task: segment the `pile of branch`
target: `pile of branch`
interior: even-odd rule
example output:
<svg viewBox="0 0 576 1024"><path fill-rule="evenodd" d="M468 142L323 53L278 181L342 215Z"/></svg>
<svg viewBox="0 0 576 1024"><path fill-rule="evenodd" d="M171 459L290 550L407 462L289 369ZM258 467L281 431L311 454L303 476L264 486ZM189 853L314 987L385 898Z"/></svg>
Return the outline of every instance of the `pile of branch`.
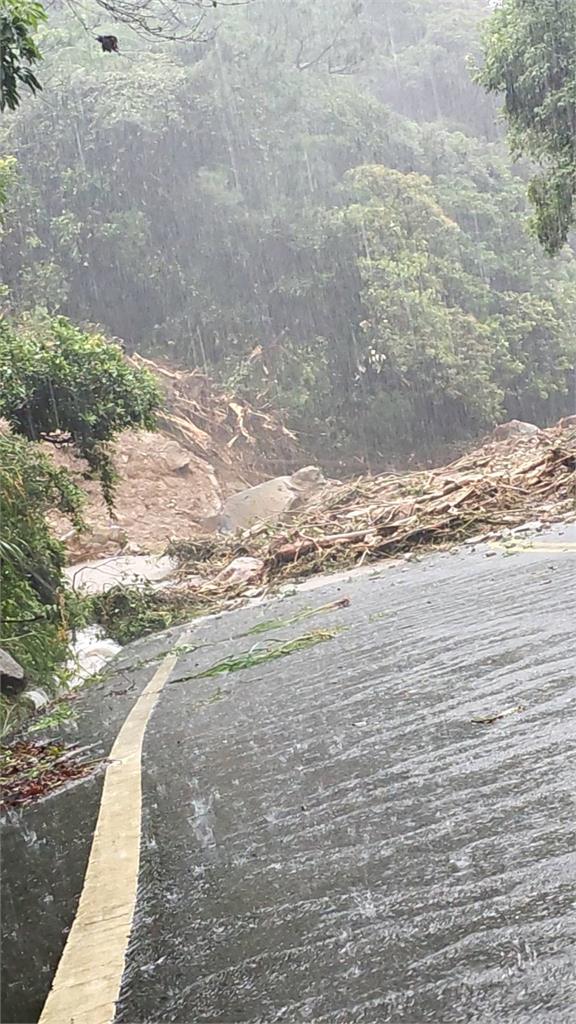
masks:
<svg viewBox="0 0 576 1024"><path fill-rule="evenodd" d="M451 546L470 537L500 533L539 518L543 524L569 518L576 511L576 429L563 430L556 427L529 438L489 443L443 468L406 474L393 474L364 477L342 483L331 483L300 509L289 525L261 526L235 539L211 539L200 568L198 551L190 552L189 568L206 576L203 592L213 595L218 586L214 577L229 560L240 555L258 558L262 561L261 582L268 583L280 576L306 575L336 564L340 567L435 546ZM185 551L180 553L186 563Z"/></svg>

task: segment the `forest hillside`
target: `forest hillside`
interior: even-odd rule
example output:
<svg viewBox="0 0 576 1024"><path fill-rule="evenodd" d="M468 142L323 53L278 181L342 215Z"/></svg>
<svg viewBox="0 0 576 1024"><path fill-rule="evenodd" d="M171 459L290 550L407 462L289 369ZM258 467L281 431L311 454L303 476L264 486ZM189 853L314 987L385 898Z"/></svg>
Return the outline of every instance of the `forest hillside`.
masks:
<svg viewBox="0 0 576 1024"><path fill-rule="evenodd" d="M514 417L546 425L571 412L576 338L576 255L570 244L550 259L530 233L526 184L532 169L510 157L496 103L474 79L489 0L293 0L219 7L202 42L164 42L120 26L120 53L101 52L93 34L106 28L99 7L50 8L49 27L41 32L43 91L2 119L0 152L15 159L1 254L2 277L16 309L40 307L123 338L128 349L208 373L260 406L278 406L306 449L333 468L341 458L359 457L370 467L436 453L446 443L480 436L497 421Z"/></svg>

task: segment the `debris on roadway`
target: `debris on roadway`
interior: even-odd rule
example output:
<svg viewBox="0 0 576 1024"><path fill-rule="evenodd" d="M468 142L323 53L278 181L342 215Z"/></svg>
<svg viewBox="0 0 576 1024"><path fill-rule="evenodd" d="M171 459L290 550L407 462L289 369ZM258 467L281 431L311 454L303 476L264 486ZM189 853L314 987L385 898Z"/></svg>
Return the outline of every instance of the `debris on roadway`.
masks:
<svg viewBox="0 0 576 1024"><path fill-rule="evenodd" d="M492 724L508 716L519 713L525 710L524 705L518 705L513 707L507 708L501 711L473 718L471 722L475 724L487 725Z"/></svg>
<svg viewBox="0 0 576 1024"><path fill-rule="evenodd" d="M168 682L173 684L185 681L212 677L254 667L318 645L335 638L341 630L319 630L283 641L267 640L264 644L256 643L248 650L217 662L208 668L192 675L174 678Z"/></svg>
<svg viewBox="0 0 576 1024"><path fill-rule="evenodd" d="M216 600L255 594L254 577L225 571L237 559L252 559L260 588L290 577L310 575L331 568L345 568L382 558L400 556L438 546L449 547L472 538L476 541L510 536L513 530L529 522L545 525L574 518L576 505L576 427L571 424L488 442L446 466L433 470L365 476L347 482L330 482L279 524L263 524L230 537L205 537L173 544L168 552L179 561L182 585L188 573L196 575L189 594L206 607Z"/></svg>
<svg viewBox="0 0 576 1024"><path fill-rule="evenodd" d="M0 809L4 811L10 808L18 808L47 795L66 784L82 779L94 773L102 764L100 759L87 759L85 755L90 748L67 744L61 740L33 741L24 738L2 748L0 752Z"/></svg>

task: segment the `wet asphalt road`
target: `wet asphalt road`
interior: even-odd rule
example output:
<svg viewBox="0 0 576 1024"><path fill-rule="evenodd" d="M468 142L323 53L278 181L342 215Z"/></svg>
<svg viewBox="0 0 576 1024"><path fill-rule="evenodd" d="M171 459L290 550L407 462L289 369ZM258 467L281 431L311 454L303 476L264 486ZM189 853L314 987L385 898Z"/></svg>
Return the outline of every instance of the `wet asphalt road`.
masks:
<svg viewBox="0 0 576 1024"><path fill-rule="evenodd" d="M98 735L105 754L136 697L158 664L148 660L182 643L209 645L181 656L147 730L144 753L144 814L139 898L115 1024L241 1022L409 1022L413 1024L568 1024L576 1015L575 711L576 675L575 615L576 535L573 528L558 539L572 541L571 549L487 555L485 549L432 556L416 564L392 566L141 641L122 652L107 683L87 694L75 739ZM102 783L101 775L6 821L3 842L3 1022L37 1021L80 894ZM296 613L347 596L351 605L269 634L287 639L315 629L342 629L334 639L271 663L213 679L185 679L266 637L239 637L257 622ZM486 726L471 719L521 705L524 709Z"/></svg>

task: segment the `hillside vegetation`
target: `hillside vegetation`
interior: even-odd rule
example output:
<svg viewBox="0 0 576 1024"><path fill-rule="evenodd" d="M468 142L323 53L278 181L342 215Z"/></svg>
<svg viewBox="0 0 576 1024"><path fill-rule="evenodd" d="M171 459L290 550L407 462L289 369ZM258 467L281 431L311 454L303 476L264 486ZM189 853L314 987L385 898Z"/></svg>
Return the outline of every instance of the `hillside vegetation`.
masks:
<svg viewBox="0 0 576 1024"><path fill-rule="evenodd" d="M473 80L474 64L481 61L481 25L489 10L486 0L315 0L270 0L215 11L216 30L202 43L162 42L121 31L121 54L101 53L79 19L53 10L43 39L43 92L6 117L0 132L2 151L16 158L17 183L11 192L1 256L4 280L17 307L41 306L79 322L96 322L134 348L191 368L202 367L247 395L281 407L306 448L326 460L359 454L372 465L478 435L499 419L513 417L547 423L570 411L571 375L576 353L576 258L570 245L551 260L530 233L527 185L533 168L512 162L500 130L496 102ZM93 8L76 5L89 29L96 28Z"/></svg>

